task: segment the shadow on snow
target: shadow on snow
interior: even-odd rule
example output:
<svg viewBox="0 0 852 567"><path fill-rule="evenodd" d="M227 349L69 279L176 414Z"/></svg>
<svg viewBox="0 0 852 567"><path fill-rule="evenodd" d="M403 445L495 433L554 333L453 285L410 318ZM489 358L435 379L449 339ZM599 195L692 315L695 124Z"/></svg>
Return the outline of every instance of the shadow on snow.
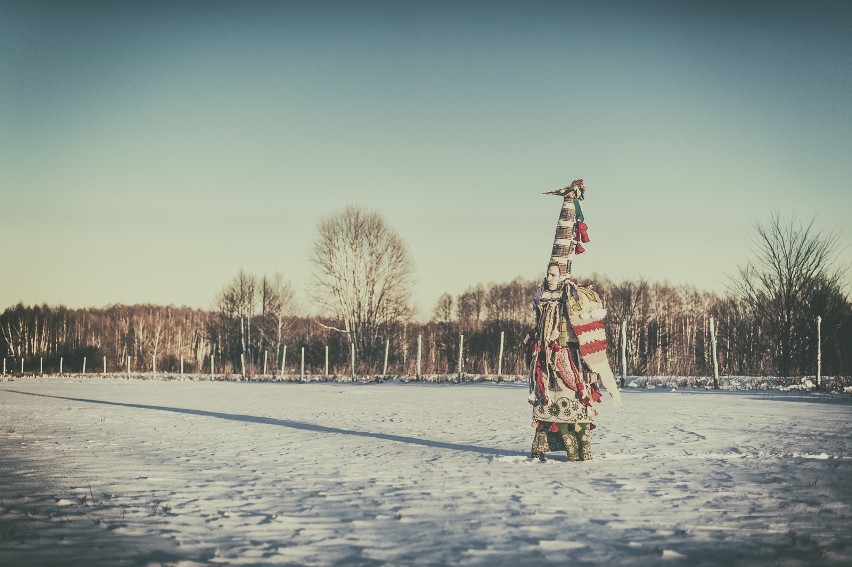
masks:
<svg viewBox="0 0 852 567"><path fill-rule="evenodd" d="M130 403L126 403L92 399L68 397L19 391L8 389L2 389L6 392L32 396L79 402L136 409L151 410L216 418L220 419L265 425L271 425L312 432L337 434L378 439L449 450L470 452L496 456L527 456L524 452L460 444L400 435L353 430L285 419L279 419L239 414L232 414L204 410Z"/></svg>

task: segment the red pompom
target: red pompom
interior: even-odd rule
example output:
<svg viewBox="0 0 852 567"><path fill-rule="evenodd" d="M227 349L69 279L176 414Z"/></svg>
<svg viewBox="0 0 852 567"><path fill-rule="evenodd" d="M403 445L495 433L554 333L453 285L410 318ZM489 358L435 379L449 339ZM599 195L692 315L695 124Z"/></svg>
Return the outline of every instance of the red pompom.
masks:
<svg viewBox="0 0 852 567"><path fill-rule="evenodd" d="M558 432L558 426L556 423L552 423L549 429L549 432L554 433Z"/></svg>
<svg viewBox="0 0 852 567"><path fill-rule="evenodd" d="M578 254L582 254L585 250L583 246L579 243L576 244L575 253Z"/></svg>

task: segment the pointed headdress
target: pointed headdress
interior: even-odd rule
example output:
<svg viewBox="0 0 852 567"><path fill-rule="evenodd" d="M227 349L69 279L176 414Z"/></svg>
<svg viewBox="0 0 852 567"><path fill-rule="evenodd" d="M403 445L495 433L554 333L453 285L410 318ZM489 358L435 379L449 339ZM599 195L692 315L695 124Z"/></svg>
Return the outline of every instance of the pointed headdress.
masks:
<svg viewBox="0 0 852 567"><path fill-rule="evenodd" d="M580 201L584 198L585 188L585 183L583 179L577 179L567 187L544 193L545 194L563 196L563 201L558 220L549 265L554 264L560 267L561 281L569 279L571 266L571 255L583 253L584 249L580 243L589 241L580 205Z"/></svg>

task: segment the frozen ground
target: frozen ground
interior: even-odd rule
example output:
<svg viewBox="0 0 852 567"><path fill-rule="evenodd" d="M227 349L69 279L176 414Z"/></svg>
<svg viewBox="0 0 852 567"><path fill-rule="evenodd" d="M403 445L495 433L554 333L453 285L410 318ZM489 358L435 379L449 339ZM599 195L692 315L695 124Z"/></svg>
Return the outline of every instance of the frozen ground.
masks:
<svg viewBox="0 0 852 567"><path fill-rule="evenodd" d="M512 565L605 564L628 565L852 565L852 409L848 395L799 392L721 392L626 389L620 410L602 404L593 446L594 461L574 464L555 454L544 464L527 457L532 436L526 386L521 384L421 384L239 383L31 377L0 383L0 565Z"/></svg>

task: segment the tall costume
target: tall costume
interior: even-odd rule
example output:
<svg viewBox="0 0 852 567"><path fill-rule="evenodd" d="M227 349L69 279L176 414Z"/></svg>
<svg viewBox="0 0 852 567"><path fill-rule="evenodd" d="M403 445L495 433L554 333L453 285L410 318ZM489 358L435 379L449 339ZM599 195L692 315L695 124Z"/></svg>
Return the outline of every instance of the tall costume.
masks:
<svg viewBox="0 0 852 567"><path fill-rule="evenodd" d="M533 425L536 429L532 447L532 457L544 460L546 452L566 450L569 460L587 460L591 458L591 430L595 428L593 421L598 412L591 405L600 402L601 395L597 385L598 379L612 396L614 405L621 405L620 394L607 358L607 345L603 320L606 314L600 296L590 287L578 285L571 277L571 256L584 252L582 244L590 241L580 205L585 193L585 182L580 178L565 188L547 193L563 197L548 270L559 269L558 281L545 279L532 302L537 322L525 341L529 354L529 400L533 408Z"/></svg>

